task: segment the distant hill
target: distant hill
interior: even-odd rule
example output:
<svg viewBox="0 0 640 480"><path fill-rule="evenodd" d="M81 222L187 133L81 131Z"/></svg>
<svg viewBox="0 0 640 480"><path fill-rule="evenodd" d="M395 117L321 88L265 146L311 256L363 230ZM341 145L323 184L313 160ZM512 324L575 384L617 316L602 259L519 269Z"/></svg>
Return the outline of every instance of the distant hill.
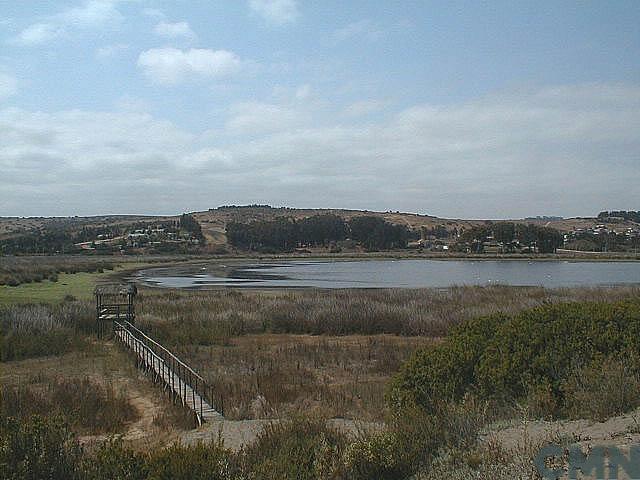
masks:
<svg viewBox="0 0 640 480"><path fill-rule="evenodd" d="M357 216L367 215L380 217L392 223L405 225L409 228L419 230L422 226L429 229L442 225L449 230L465 228L484 223L482 220L443 219L433 216L389 211L385 212L378 212L363 210L331 209L299 209L283 207L252 206L226 206L202 212L192 213L200 223L205 236L210 243L219 244L226 243L225 230L227 223L232 221L242 223L247 223L259 220L270 220L280 217L299 219L321 214L330 214L337 215L347 220Z"/></svg>
<svg viewBox="0 0 640 480"><path fill-rule="evenodd" d="M394 211L378 212L363 210L335 209L302 209L283 207L273 207L266 205L250 205L246 206L223 206L199 212L191 212L200 224L208 245L222 245L226 243L225 229L228 222L232 221L246 223L258 220L269 220L279 217L287 217L297 219L320 214L331 214L338 215L347 220L355 216L369 215L381 217L391 223L402 224L415 230L443 227L449 231L466 229L492 221L497 222L501 220L451 219L419 214ZM152 225L158 222L178 220L180 216L116 215L85 217L0 217L0 240L40 231L79 231L83 228L109 226L119 226L125 229L129 226L143 224ZM568 232L578 229L588 229L604 222L603 216L579 218L540 217L521 219L510 219L506 221L553 227L563 232ZM608 222L608 228L622 232L629 228L638 228L638 224L627 219L616 217L616 222Z"/></svg>

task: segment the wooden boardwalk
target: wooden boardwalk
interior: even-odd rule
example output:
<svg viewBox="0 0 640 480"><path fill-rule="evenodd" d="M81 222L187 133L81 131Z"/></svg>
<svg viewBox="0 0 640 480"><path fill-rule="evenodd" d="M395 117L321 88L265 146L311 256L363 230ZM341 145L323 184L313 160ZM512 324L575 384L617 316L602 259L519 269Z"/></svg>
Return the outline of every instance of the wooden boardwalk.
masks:
<svg viewBox="0 0 640 480"><path fill-rule="evenodd" d="M213 391L203 378L171 352L127 321L114 321L114 332L116 339L122 343L135 354L138 365L152 376L155 381L162 384L164 388L171 393L174 401L178 401L193 411L199 424L209 421L222 419L222 415L215 408L213 404Z"/></svg>

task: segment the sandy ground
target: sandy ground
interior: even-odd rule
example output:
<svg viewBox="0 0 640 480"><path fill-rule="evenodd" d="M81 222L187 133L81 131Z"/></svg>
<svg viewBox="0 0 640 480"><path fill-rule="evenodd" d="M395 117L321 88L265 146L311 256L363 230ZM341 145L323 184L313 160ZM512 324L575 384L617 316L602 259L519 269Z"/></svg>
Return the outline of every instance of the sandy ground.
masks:
<svg viewBox="0 0 640 480"><path fill-rule="evenodd" d="M543 421L522 422L518 425L507 426L506 428L494 427L495 429L483 437L484 441L497 443L507 449L519 449L529 445L537 445L549 442L556 442L560 441L583 446L604 445L627 445L640 443L640 409L599 423L588 420L558 421L551 422Z"/></svg>
<svg viewBox="0 0 640 480"><path fill-rule="evenodd" d="M265 426L278 420L261 420L240 420L238 421L226 420L217 421L206 424L197 429L185 432L184 431L177 440L187 445L201 442L217 441L220 437L224 442L225 446L234 450L238 450L244 446L253 442ZM327 420L327 425L348 434L355 434L360 431L381 429L382 424L342 419L335 419Z"/></svg>
<svg viewBox="0 0 640 480"><path fill-rule="evenodd" d="M640 408L632 412L611 418L603 422L597 422L586 420L562 421L549 422L543 421L523 422L517 425L506 426L495 426L481 439L488 447L499 446L511 457L516 458L532 459L538 455L542 447L551 444L560 446L564 452L564 457L551 465L547 463L547 467L560 468L564 471L560 479L572 478L595 479L595 470L587 474L574 472L571 476L569 472L568 448L579 447L583 454L591 455L594 447L603 447L606 451L610 447L615 447L625 456L631 460L629 447L639 448L640 444ZM631 477L623 465L618 465L617 476L612 476L606 467L604 471L605 478L617 478L621 480L637 479L639 477ZM614 466L608 460L604 460L604 466Z"/></svg>

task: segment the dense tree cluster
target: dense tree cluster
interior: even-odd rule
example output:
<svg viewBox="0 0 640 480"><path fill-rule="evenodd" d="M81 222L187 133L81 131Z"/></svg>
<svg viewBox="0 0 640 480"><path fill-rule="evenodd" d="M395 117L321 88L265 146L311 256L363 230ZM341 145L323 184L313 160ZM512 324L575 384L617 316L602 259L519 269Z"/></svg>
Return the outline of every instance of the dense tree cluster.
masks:
<svg viewBox="0 0 640 480"><path fill-rule="evenodd" d="M407 227L403 225L392 224L379 217L371 216L354 217L349 223L351 238L356 241L369 250L400 248L405 248L409 239L410 233Z"/></svg>
<svg viewBox="0 0 640 480"><path fill-rule="evenodd" d="M45 227L21 232L14 236L0 240L0 254L46 254L71 253L81 251L77 244L87 242L92 242L103 239L111 239L121 237L126 237L127 233L140 232L150 235L155 231L162 230L164 236L171 233L177 233L181 230L190 233L192 237L198 239L202 243L204 239L199 223L192 215L184 214L178 221L172 220L151 223L147 222L124 223L107 225L84 225L79 229L69 223L55 222ZM98 250L106 251L117 249L119 246L96 242L93 246ZM176 245L167 244L155 249L177 249ZM143 239L137 243L146 243ZM123 239L123 245L127 242Z"/></svg>
<svg viewBox="0 0 640 480"><path fill-rule="evenodd" d="M423 238L432 237L439 239L444 239L448 238L452 236L455 237L458 235L458 231L455 226L450 232L445 225L438 225L431 228L423 227L422 226L421 231Z"/></svg>
<svg viewBox="0 0 640 480"><path fill-rule="evenodd" d="M456 245L457 250L469 249L474 253L483 253L485 244L493 240L502 246L505 252L513 252L520 248L524 248L541 253L553 253L563 244L563 236L559 231L553 228L533 225L517 224L509 222L498 222L470 228L462 234Z"/></svg>
<svg viewBox="0 0 640 480"><path fill-rule="evenodd" d="M605 221L609 221L613 219L622 219L633 222L640 223L640 211L603 211L598 214L598 219Z"/></svg>
<svg viewBox="0 0 640 480"><path fill-rule="evenodd" d="M369 250L375 250L406 247L410 232L405 226L392 224L379 217L371 216L358 216L347 222L339 216L330 214L322 214L309 217L299 220L283 217L272 220L255 221L250 223L229 222L226 231L228 242L235 247L252 250L264 250L289 251L298 247L314 247L321 246L326 247L333 243L350 238Z"/></svg>
<svg viewBox="0 0 640 480"><path fill-rule="evenodd" d="M77 249L74 244L75 236L70 232L59 230L50 230L46 229L27 233L6 239L0 240L0 254L7 254L34 253L42 254L69 253Z"/></svg>
<svg viewBox="0 0 640 480"><path fill-rule="evenodd" d="M202 232L201 227L199 223L194 216L190 214L185 213L181 215L179 222L179 228L187 232L191 233L193 237L198 239L203 242L204 236Z"/></svg>

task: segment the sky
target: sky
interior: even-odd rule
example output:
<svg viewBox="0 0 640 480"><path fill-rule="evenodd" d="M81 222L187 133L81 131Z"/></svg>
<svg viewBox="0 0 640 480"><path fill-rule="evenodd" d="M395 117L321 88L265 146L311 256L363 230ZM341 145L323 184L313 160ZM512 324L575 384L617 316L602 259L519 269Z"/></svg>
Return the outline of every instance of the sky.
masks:
<svg viewBox="0 0 640 480"><path fill-rule="evenodd" d="M175 214L233 204L405 211L455 218L519 218L538 215L587 216L611 209L640 209L640 1L624 1L480 1L207 0L0 0L0 216L60 216L113 214Z"/></svg>

